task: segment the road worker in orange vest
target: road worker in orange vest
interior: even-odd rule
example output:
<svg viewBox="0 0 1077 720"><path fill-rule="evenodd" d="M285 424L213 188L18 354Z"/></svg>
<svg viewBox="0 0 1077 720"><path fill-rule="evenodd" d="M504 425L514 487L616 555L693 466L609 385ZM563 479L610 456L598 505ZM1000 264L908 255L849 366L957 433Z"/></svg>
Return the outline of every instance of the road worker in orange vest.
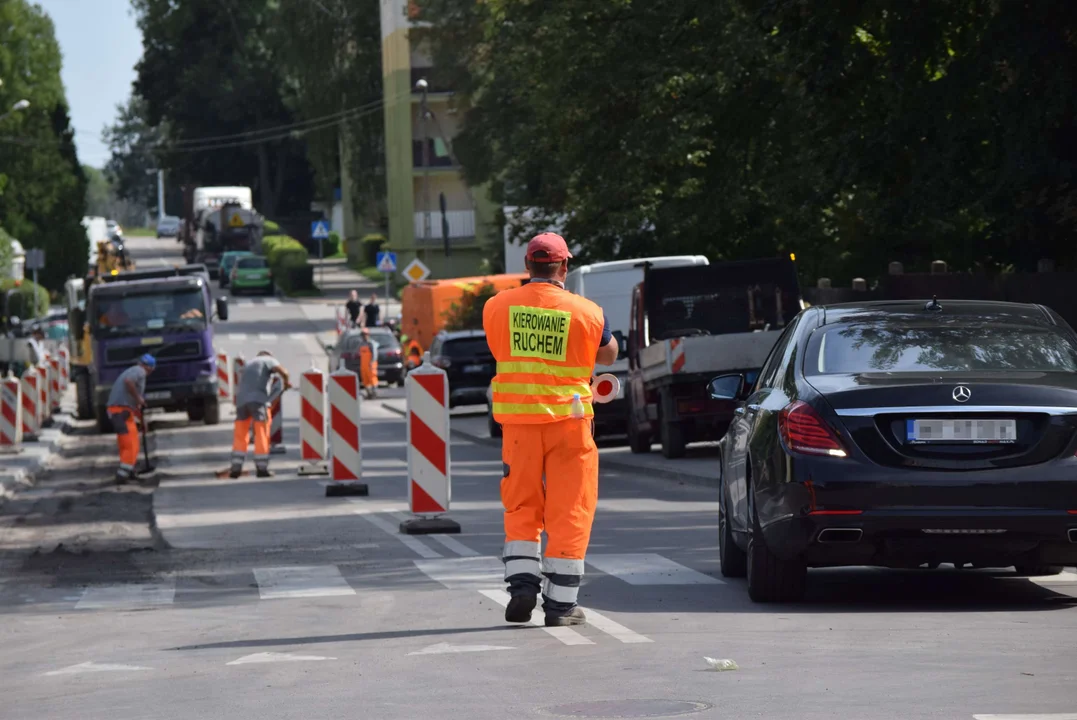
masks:
<svg viewBox="0 0 1077 720"><path fill-rule="evenodd" d="M521 287L501 291L484 304L483 323L488 343L498 367L492 386L493 416L502 426L503 478L501 484L506 540L503 559L510 596L504 619L511 623L529 623L541 589L546 627L580 625L586 616L576 602L597 501L598 453L594 440L591 383L595 364L612 365L619 351L601 307L563 288L571 255L562 236L547 232L530 239L525 255L530 280ZM539 553L542 531L548 535L544 556Z"/></svg>

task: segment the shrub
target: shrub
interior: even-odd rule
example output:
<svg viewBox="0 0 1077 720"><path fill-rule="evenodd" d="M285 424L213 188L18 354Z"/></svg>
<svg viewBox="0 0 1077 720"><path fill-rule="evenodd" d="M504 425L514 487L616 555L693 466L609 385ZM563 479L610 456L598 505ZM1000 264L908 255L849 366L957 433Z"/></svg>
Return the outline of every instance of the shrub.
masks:
<svg viewBox="0 0 1077 720"><path fill-rule="evenodd" d="M372 266L376 266L377 253L383 249L386 242L386 237L381 234L369 234L361 237L361 244L363 249L362 256L367 265Z"/></svg>
<svg viewBox="0 0 1077 720"><path fill-rule="evenodd" d="M451 304L449 310L445 312L445 329L449 331L474 330L483 329L483 309L487 301L498 292L491 283L485 283L472 290L465 290L458 301Z"/></svg>
<svg viewBox="0 0 1077 720"><path fill-rule="evenodd" d="M330 257L335 255L341 250L341 237L335 232L331 232L328 238L322 242L324 242L323 252L325 257Z"/></svg>
<svg viewBox="0 0 1077 720"><path fill-rule="evenodd" d="M273 235L263 238L262 247L272 272L275 283L286 293L299 288L295 287L296 271L308 267L308 253L301 243L289 236L283 235Z"/></svg>
<svg viewBox="0 0 1077 720"><path fill-rule="evenodd" d="M265 220L263 224L263 234L267 236L280 234L280 228L279 224L273 221L269 220Z"/></svg>
<svg viewBox="0 0 1077 720"><path fill-rule="evenodd" d="M7 277L0 282L0 310L6 310L5 318L19 317L21 321L28 322L33 315L34 297L36 293L37 305L37 317L43 317L47 312L50 306L49 294L47 290L29 280L23 280L18 287L18 291L11 294L6 309L3 305L8 296L8 291L16 287L16 281Z"/></svg>

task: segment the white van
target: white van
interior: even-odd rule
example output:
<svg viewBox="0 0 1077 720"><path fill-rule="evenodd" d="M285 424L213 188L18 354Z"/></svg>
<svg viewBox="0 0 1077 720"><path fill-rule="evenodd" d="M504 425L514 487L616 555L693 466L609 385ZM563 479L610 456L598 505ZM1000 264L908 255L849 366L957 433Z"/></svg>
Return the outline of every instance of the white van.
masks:
<svg viewBox="0 0 1077 720"><path fill-rule="evenodd" d="M635 286L642 281L644 264L649 263L652 268L709 264L707 257L700 255L684 255L680 256L663 256L604 262L574 268L567 274L565 285L567 290L592 300L602 308L613 332L617 334L621 352L615 364L610 367L596 366L596 374L607 372L615 374L621 382L621 390L616 399L609 403L595 404L596 437L600 433L611 434L625 432L627 417L627 409L624 397L627 375L626 339L628 334L632 291Z"/></svg>

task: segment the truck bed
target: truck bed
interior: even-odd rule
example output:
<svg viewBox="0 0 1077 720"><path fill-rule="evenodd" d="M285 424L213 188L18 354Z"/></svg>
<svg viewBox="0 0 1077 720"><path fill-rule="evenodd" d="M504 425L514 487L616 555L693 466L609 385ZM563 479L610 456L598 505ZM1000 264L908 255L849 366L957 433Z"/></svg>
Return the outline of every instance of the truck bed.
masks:
<svg viewBox="0 0 1077 720"><path fill-rule="evenodd" d="M782 329L770 331L726 334L712 336L693 336L655 342L640 351L640 362L643 380L648 388L662 387L682 379L687 380L696 376L712 377L724 373L758 368L762 365L781 333Z"/></svg>

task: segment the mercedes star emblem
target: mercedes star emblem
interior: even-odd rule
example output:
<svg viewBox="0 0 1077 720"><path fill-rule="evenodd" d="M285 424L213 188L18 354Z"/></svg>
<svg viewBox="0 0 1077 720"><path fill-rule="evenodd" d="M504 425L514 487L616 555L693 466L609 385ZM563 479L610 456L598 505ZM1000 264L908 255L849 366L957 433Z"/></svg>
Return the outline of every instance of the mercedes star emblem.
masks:
<svg viewBox="0 0 1077 720"><path fill-rule="evenodd" d="M971 396L971 391L967 386L960 385L953 390L952 397L956 402L965 402L969 400Z"/></svg>

